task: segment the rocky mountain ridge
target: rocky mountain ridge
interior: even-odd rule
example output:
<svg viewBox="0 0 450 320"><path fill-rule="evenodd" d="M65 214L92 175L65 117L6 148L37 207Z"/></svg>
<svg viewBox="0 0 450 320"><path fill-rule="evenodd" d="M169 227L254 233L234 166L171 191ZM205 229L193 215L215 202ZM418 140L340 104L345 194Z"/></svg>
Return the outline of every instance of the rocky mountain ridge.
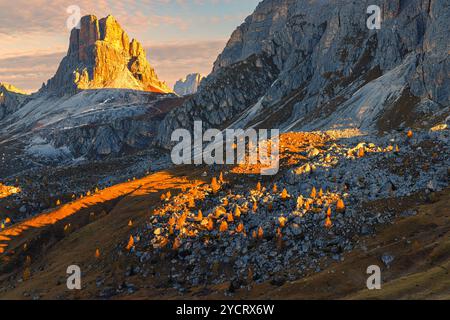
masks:
<svg viewBox="0 0 450 320"><path fill-rule="evenodd" d="M16 111L17 107L24 102L28 95L12 85L4 83L0 83L0 120L1 120L8 115Z"/></svg>
<svg viewBox="0 0 450 320"><path fill-rule="evenodd" d="M371 290L372 298L447 298L449 255L448 187L450 176L450 134L448 122L448 5L441 1L378 1L383 10L382 30L366 30L366 1L334 0L265 0L234 34L197 93L188 97L129 89L78 90L72 95L70 81L52 89L46 87L0 121L0 171L5 197L0 196L0 257L0 298L31 299L65 299L234 298L289 296L346 299L366 290L365 273L368 265L379 265L383 274L383 290ZM157 143L167 149L173 128L191 128L193 120L204 120L204 127L227 128L264 127L306 132L288 132L280 134L280 171L274 176L260 176L261 164L174 166L167 153L150 146L157 134ZM67 290L66 281L54 281L66 273L68 260L83 269L83 290ZM108 47L123 49L129 43L120 32L112 38L93 24L92 34L108 38ZM89 60L90 51L79 38L69 50L72 58Z"/></svg>
<svg viewBox="0 0 450 320"><path fill-rule="evenodd" d="M230 126L248 127L253 126L279 128L283 131L302 130L358 128L365 131L385 131L412 126L429 127L446 118L449 114L450 86L449 67L448 20L450 16L449 4L441 1L429 0L359 1L341 0L332 2L324 1L265 0L260 3L256 9L232 35L227 45L214 64L214 70L205 80L199 91L180 108L170 113L160 125L158 145L167 148L171 145L169 132L180 127L191 129L194 120L203 120L205 127L223 128ZM369 30L366 25L368 6L376 4L382 8L382 26L380 30ZM234 86L236 82L250 83L252 90L245 86Z"/></svg>
<svg viewBox="0 0 450 320"><path fill-rule="evenodd" d="M188 74L185 79L180 79L175 83L174 88L174 92L179 95L181 96L190 95L196 93L203 77L201 74L197 73L191 73L193 74Z"/></svg>

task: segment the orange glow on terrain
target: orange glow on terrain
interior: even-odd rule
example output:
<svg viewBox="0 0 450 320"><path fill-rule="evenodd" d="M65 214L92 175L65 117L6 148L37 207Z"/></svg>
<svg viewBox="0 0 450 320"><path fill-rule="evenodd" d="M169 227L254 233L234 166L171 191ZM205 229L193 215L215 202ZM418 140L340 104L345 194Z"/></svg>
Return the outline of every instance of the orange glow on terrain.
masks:
<svg viewBox="0 0 450 320"><path fill-rule="evenodd" d="M21 189L18 187L3 185L1 182L0 184L0 199L5 198L11 195L16 194L21 192Z"/></svg>
<svg viewBox="0 0 450 320"><path fill-rule="evenodd" d="M0 292L0 298L23 299L25 293L34 292L38 288L40 297L48 299L99 298L96 282L100 276L107 285L130 281L140 289L132 294L118 297L128 299L179 298L179 292L161 285L164 275L126 278L124 275L128 267L136 262L132 253L141 246L136 230L142 230L158 238L153 247L166 248L165 255L156 257L155 271L163 273L172 268L171 257L187 238L207 242L213 241L212 234L222 237L247 237L254 240L254 246L266 243L272 230L266 226L247 224L243 218L248 215L259 215L264 208L272 215L276 236L270 239L283 247L282 238L289 224L284 212L277 212L274 202L293 206L302 214L318 214L325 210L327 219L319 222L325 232L333 232L340 215L351 209L352 204L341 194L324 189L317 185L301 197L290 195L276 179L260 182L248 174L259 168L243 165L205 175L205 167L180 166L115 185L61 205L31 218L6 227L0 231L0 282L5 290ZM416 290L414 275L433 278L437 287L446 280L443 270L418 263L411 265L411 261L425 261L425 255L432 261L448 254L449 241L443 241L449 222L446 212L450 199L448 192L444 190L433 203L420 206L418 214L382 228L377 236L364 240L367 251L357 249L345 256L345 260L331 267L335 272L324 272L313 276L287 283L278 291L268 282L251 284L253 289L236 291L234 299L278 298L313 299L367 296L374 293L361 292L359 280L353 276L372 263L387 250L398 258L398 263L409 268L389 270L392 279L406 279L402 283L405 291ZM307 159L310 154L324 152L322 146L327 142L327 136L313 133L289 133L281 136L281 170L297 165L297 175L304 175L315 168L308 167ZM227 202L221 202L211 214L199 207L211 197L220 194L230 185L255 195L269 189L274 200L256 205L252 202L233 207ZM83 269L83 291L68 292L65 281L57 280L66 275L66 269L69 264L77 264ZM203 293L204 287L200 286L186 293L186 298L222 298L230 284L211 285L209 293ZM402 211L415 206L417 199L413 196L404 200L395 199L379 201L369 204L376 210L385 207ZM358 159L359 149L364 148L364 158L374 152L393 152L394 146L385 149L357 146L349 151L347 158ZM399 286L392 282L386 284L382 293L388 298L405 296ZM157 217L164 217L168 222L155 228L150 225ZM410 246L396 240L412 234L414 238ZM326 288L333 280L337 289L320 291L314 288ZM410 250L412 244L419 248L434 247L432 251ZM118 248L122 249L123 255L116 255ZM411 277L405 270L416 272ZM202 238L198 236L201 232L207 236Z"/></svg>
<svg viewBox="0 0 450 320"><path fill-rule="evenodd" d="M62 205L58 208L41 214L22 222L16 224L4 230L0 231L0 253L3 253L11 242L16 238L18 238L27 231L33 232L37 229L41 229L54 224L67 218L75 214L81 210L119 198L128 195L132 195L137 197L167 189L190 185L185 177L178 178L173 176L166 172L160 172L140 179L118 184L95 193Z"/></svg>

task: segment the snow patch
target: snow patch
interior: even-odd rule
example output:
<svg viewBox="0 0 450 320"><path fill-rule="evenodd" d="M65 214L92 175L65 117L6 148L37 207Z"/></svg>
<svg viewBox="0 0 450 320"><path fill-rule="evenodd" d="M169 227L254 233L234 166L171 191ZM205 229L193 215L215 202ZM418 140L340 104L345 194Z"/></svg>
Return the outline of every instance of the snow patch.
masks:
<svg viewBox="0 0 450 320"><path fill-rule="evenodd" d="M44 158L55 159L68 158L72 157L71 153L68 147L64 146L59 148L57 148L50 143L48 143L40 137L34 137L31 144L25 149L26 153L35 157Z"/></svg>

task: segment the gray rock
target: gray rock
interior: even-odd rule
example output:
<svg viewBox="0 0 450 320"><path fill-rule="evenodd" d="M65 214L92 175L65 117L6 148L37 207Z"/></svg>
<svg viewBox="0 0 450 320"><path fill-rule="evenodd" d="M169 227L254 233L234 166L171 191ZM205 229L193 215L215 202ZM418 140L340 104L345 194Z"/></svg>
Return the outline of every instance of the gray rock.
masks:
<svg viewBox="0 0 450 320"><path fill-rule="evenodd" d="M448 23L450 11L444 1L427 1L428 6L421 0L400 1L378 1L383 8L383 21L381 30L370 30L366 27L367 9L374 2L369 0L357 1L344 0L336 2L297 0L264 0L232 35L227 45L214 64L213 72L203 81L196 95L185 103L183 107L169 114L161 124L156 144L166 148L170 147L170 132L177 127L192 128L193 119L201 119L210 127L229 122L242 128L258 121L264 122L268 116L277 112L284 115L286 98L294 108L276 125L281 128L309 130L330 128L334 126L348 127L350 122L356 128L376 129L376 121L383 117L385 126L390 129L401 125L384 115L402 99L410 98L410 108L421 110L431 119L441 111L448 112L450 98L449 59L446 35L449 31ZM436 109L422 108L428 101L433 101ZM331 105L333 112L324 112ZM238 117L243 112L250 117ZM252 91L247 87L252 83ZM422 116L415 120L422 121Z"/></svg>
<svg viewBox="0 0 450 320"><path fill-rule="evenodd" d="M174 86L174 92L179 95L181 96L190 95L196 93L201 81L203 77L198 73L195 73L187 75L185 79L181 79L176 82Z"/></svg>
<svg viewBox="0 0 450 320"><path fill-rule="evenodd" d="M18 110L22 105L27 98L27 94L23 93L18 89L11 85L3 83L0 83L0 122L4 118Z"/></svg>
<svg viewBox="0 0 450 320"><path fill-rule="evenodd" d="M382 262L386 265L387 268L389 268L391 264L394 260L394 256L391 255L387 253L383 254L381 258Z"/></svg>

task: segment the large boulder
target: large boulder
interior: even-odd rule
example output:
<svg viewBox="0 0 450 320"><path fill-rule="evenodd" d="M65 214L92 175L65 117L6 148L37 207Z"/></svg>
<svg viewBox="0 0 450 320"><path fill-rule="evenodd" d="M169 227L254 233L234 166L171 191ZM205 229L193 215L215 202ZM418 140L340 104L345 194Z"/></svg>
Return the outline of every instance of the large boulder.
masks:
<svg viewBox="0 0 450 320"><path fill-rule="evenodd" d="M179 95L181 96L190 95L196 93L201 81L204 78L198 73L194 73L187 75L185 79L180 79L175 83L174 88L174 92Z"/></svg>

